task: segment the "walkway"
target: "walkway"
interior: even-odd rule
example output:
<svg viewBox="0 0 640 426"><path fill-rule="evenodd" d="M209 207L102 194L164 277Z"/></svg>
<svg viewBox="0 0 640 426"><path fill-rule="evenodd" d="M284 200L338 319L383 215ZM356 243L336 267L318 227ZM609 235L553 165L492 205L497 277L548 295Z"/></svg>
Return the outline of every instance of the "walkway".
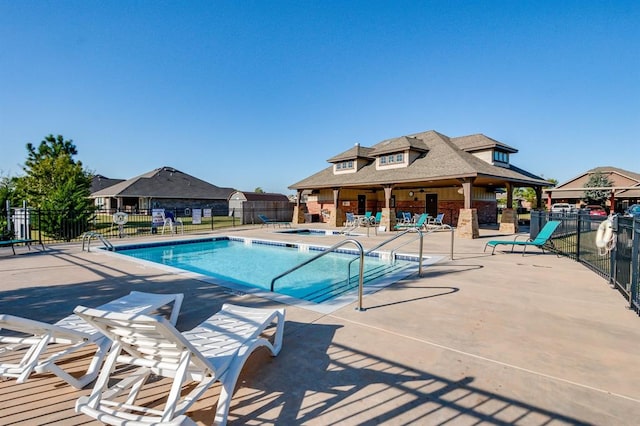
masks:
<svg viewBox="0 0 640 426"><path fill-rule="evenodd" d="M536 425L563 424L636 425L640 416L640 392L637 356L640 352L640 317L626 309L625 300L600 277L576 262L534 250L526 256L497 252L495 256L483 253L484 243L499 232L482 229L480 240L455 239L455 259L427 267L422 278L414 276L364 298L365 313L354 309L356 303L326 315L288 305L283 351L273 360L264 352L255 353L246 367L231 405L230 424L303 424L307 425L416 424L432 425L509 424ZM0 251L0 312L54 321L70 312L78 304L95 306L133 290L185 293L185 303L177 325L180 330L190 328L219 309L224 302L261 306L277 306L273 301L230 293L224 289L100 253L81 252L79 245L51 246L46 253ZM73 410L75 400L89 390L76 391L53 376L41 375L20 386L13 381L0 382L0 423L18 425L47 424L96 424ZM190 415L201 424L211 424L218 391L215 386ZM450 239L448 232L427 236L424 253L448 256ZM272 228L238 231L239 236L274 236ZM384 236L359 237L369 248ZM289 235L277 238L309 242L309 237ZM341 237L316 237L327 246ZM159 381L158 392L164 392L168 384ZM81 368L87 358L71 360Z"/></svg>

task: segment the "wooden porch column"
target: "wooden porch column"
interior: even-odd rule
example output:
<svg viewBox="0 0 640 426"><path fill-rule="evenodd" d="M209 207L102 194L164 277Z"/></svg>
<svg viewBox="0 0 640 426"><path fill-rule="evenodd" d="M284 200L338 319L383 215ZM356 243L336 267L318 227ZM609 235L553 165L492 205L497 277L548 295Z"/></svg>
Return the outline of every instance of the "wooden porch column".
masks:
<svg viewBox="0 0 640 426"><path fill-rule="evenodd" d="M331 214L329 221L329 226L337 228L343 226L342 219L343 213L342 215L342 210L339 204L339 196L340 188L333 188L333 200L334 208Z"/></svg>
<svg viewBox="0 0 640 426"><path fill-rule="evenodd" d="M610 202L610 214L616 213L615 212L615 190L612 190L610 196L609 200Z"/></svg>
<svg viewBox="0 0 640 426"><path fill-rule="evenodd" d="M542 207L542 187L538 186L534 187L534 188L536 196L536 209L541 209Z"/></svg>
<svg viewBox="0 0 640 426"><path fill-rule="evenodd" d="M395 225L396 219L395 208L391 208L391 201L392 191L393 187L389 185L384 187L385 202L385 206L382 210L382 216L380 225L385 227L387 231L388 230L392 230Z"/></svg>
<svg viewBox="0 0 640 426"><path fill-rule="evenodd" d="M298 191L297 189L297 195L296 204L294 207L294 209L292 221L293 224L297 224L304 223L304 213L301 208L301 203L302 193L303 191L299 189Z"/></svg>

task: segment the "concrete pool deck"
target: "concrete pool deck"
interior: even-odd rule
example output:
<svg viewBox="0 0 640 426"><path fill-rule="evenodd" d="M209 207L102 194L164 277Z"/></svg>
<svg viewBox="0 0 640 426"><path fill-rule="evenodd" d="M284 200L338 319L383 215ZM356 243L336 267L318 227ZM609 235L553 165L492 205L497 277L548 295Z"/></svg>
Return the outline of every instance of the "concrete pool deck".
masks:
<svg viewBox="0 0 640 426"><path fill-rule="evenodd" d="M246 366L232 399L229 424L299 424L316 425L357 424L424 425L513 424L531 425L564 424L635 425L640 417L640 390L637 358L640 353L640 318L627 308L626 300L601 277L576 262L532 249L526 256L497 251L495 256L482 252L487 239L511 237L490 229L482 229L480 239L467 240L454 237L454 260L445 259L425 269L422 277L412 276L364 298L365 312L356 311L356 302L327 315L249 295L234 294L227 289L94 251L82 253L80 244L52 245L44 252L18 247L16 257L8 250L0 250L0 312L52 322L70 313L77 304L96 306L134 290L185 293L185 300L176 328L187 330L217 311L224 302L260 307L286 307L284 346L279 356L271 359L264 350L256 352ZM2 424L100 424L74 411L75 401L90 390L76 390L53 375L36 375L23 385L12 380L0 381L0 418ZM344 237L273 234L273 228L254 228L232 231L240 236L316 243L328 245ZM214 386L189 415L200 424L212 424L219 387ZM448 256L451 240L448 231L425 236L425 254ZM355 237L370 248L391 234ZM89 357L70 359L70 368L81 368ZM169 384L158 382L155 391L165 393ZM111 240L116 245L135 239ZM415 242L405 251L418 251Z"/></svg>

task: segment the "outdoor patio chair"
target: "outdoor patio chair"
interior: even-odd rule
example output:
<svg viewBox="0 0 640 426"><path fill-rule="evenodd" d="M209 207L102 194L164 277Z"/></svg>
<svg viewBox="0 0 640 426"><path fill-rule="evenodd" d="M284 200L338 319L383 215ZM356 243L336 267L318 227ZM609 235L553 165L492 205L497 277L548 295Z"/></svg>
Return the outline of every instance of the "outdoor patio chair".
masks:
<svg viewBox="0 0 640 426"><path fill-rule="evenodd" d="M548 221L537 235L535 239L521 240L516 239L521 236L517 234L514 240L492 240L486 243L484 250L485 251L488 246L493 247L492 254L495 254L495 248L499 245L512 245L511 253L516 245L523 247L522 255L524 256L527 246L534 246L540 248L544 254L544 247L549 246L554 247L553 242L551 239L552 235L561 222L559 221Z"/></svg>
<svg viewBox="0 0 640 426"><path fill-rule="evenodd" d="M44 252L45 249L44 244L40 241L33 239L12 239L10 240L4 240L0 241L0 247L3 246L10 246L12 249L14 255L16 254L15 249L15 244L24 244L29 248L27 249L31 250L31 244L34 243L40 243Z"/></svg>
<svg viewBox="0 0 640 426"><path fill-rule="evenodd" d="M111 343L104 335L76 315L70 315L53 324L38 321L10 315L0 314L0 330L7 330L12 333L0 335L0 378L17 378L17 383L24 383L32 373L52 372L76 388L81 389L96 378L103 360ZM173 303L170 320L174 325L177 320L183 299L183 294L159 294L134 291L127 295L101 306L100 308L129 315L134 314L151 313L166 305ZM70 354L90 344L95 344L98 348L82 378L77 378L62 369L57 363ZM4 361L7 357L12 361L20 356L23 358L17 363ZM51 355L49 349L58 351Z"/></svg>
<svg viewBox="0 0 640 426"><path fill-rule="evenodd" d="M427 229L430 229L442 227L444 225L443 223L444 213L439 213L434 217L429 217L426 226Z"/></svg>
<svg viewBox="0 0 640 426"><path fill-rule="evenodd" d="M372 220L372 224L377 225L381 223L382 217L382 212L377 212Z"/></svg>
<svg viewBox="0 0 640 426"><path fill-rule="evenodd" d="M165 231L165 228L169 228L171 234L175 233L177 234L179 228L182 234L184 234L184 225L181 219L176 217L170 212L164 212L163 210L162 215L163 220L162 235Z"/></svg>
<svg viewBox="0 0 640 426"><path fill-rule="evenodd" d="M280 221L268 218L267 216L259 214L258 217L262 222L262 223L261 227L266 226L272 225L273 227L280 226L290 227L292 223L285 221Z"/></svg>
<svg viewBox="0 0 640 426"><path fill-rule="evenodd" d="M195 424L186 414L190 407L218 380L222 385L215 415L215 424L226 424L232 394L239 375L245 362L256 348L267 347L274 357L278 354L282 345L285 309L260 309L224 304L220 311L192 330L181 333L163 318L144 315L129 315L79 307L74 312L114 341L112 348L90 395L81 397L76 404L76 410L107 424L118 425L160 425ZM143 406L137 399L147 380L155 382L160 376L173 379L170 391L153 402L153 406ZM117 365L120 372L124 366L124 378L114 383L112 375ZM263 335L272 331L273 343Z"/></svg>
<svg viewBox="0 0 640 426"><path fill-rule="evenodd" d="M421 214L416 222L404 223L400 223L395 225L396 230L412 228L419 229L424 227L429 216L425 213Z"/></svg>
<svg viewBox="0 0 640 426"><path fill-rule="evenodd" d="M350 212L346 212L346 217L344 225L346 227L356 226L357 224L357 222L354 214Z"/></svg>

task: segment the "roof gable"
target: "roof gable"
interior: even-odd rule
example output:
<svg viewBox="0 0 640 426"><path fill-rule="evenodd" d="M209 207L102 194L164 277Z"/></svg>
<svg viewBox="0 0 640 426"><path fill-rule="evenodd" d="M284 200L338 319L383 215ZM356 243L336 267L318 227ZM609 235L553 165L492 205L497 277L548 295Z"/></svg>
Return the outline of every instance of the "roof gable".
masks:
<svg viewBox="0 0 640 426"><path fill-rule="evenodd" d="M554 189L570 188L583 187L588 182L591 175L599 173L609 178L613 185L619 187L626 187L640 185L640 174L610 166L600 166L589 170L561 184L557 185Z"/></svg>
<svg viewBox="0 0 640 426"><path fill-rule="evenodd" d="M508 153L517 153L518 150L508 145L488 137L483 134L473 134L473 135L451 138L451 141L463 151L472 152L497 148Z"/></svg>
<svg viewBox="0 0 640 426"><path fill-rule="evenodd" d="M398 138L388 139L377 144L372 148L371 153L372 156L378 156L390 153L399 152L407 150L411 150L419 152L425 152L429 150L423 140L409 136L403 136Z"/></svg>
<svg viewBox="0 0 640 426"><path fill-rule="evenodd" d="M358 142L352 148L327 160L328 162L333 163L339 162L347 160L354 160L359 158L370 159L374 158L371 155L372 148L361 146Z"/></svg>
<svg viewBox="0 0 640 426"><path fill-rule="evenodd" d="M137 197L197 199L227 199L234 189L219 187L182 172L174 168L165 166L151 171L144 174L119 183L91 194L92 196Z"/></svg>

